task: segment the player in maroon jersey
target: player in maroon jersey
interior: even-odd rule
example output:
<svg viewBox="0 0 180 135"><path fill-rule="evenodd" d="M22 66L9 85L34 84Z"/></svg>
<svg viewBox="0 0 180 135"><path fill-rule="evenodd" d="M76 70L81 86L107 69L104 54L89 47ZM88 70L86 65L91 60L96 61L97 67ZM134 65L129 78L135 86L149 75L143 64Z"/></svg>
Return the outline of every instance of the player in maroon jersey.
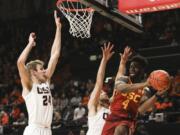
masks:
<svg viewBox="0 0 180 135"><path fill-rule="evenodd" d="M130 76L124 76L124 74L122 74L122 69L126 70L125 69L126 63L128 59L128 58L131 54L131 49L127 47L126 47L125 51L122 56L118 72L116 76L115 82L115 86L113 95L110 107L111 112L107 118L103 130L102 135L128 135L133 134L135 127L136 117L138 113L143 113L153 105L159 96L161 96L164 92L165 91L158 92L150 98L146 96L148 94L146 94L149 89L147 88L149 85L148 81L144 81L145 77L145 69L147 65L147 62L145 58L141 56L135 56L130 60L129 75Z"/></svg>

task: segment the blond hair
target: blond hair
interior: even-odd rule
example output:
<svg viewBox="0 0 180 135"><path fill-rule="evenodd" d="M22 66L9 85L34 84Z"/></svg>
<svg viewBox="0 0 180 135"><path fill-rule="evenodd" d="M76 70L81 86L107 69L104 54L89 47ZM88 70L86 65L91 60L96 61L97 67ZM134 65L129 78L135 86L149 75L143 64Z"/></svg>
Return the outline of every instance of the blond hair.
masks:
<svg viewBox="0 0 180 135"><path fill-rule="evenodd" d="M35 60L31 61L26 64L26 69L27 67L28 72L30 72L30 70L36 70L37 65L41 65L44 66L44 62L40 60Z"/></svg>

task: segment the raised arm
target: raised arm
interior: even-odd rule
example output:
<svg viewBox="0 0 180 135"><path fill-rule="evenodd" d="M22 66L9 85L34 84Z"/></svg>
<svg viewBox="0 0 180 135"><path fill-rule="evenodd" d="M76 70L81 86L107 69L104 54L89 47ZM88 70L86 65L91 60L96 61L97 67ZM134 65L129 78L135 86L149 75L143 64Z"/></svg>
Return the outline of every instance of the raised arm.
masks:
<svg viewBox="0 0 180 135"><path fill-rule="evenodd" d="M131 48L127 46L128 47L125 47L123 54L120 54L120 59L118 71L116 75L115 82L115 88L113 92L113 94L110 100L112 103L115 94L116 92L116 84L120 83L119 80L120 82L122 78L124 82L125 81L128 82L128 78L124 76L126 71L126 64L128 60L132 53Z"/></svg>
<svg viewBox="0 0 180 135"><path fill-rule="evenodd" d="M61 24L60 19L61 18L57 17L57 13L58 12L54 11L54 17L56 25L56 32L54 41L52 46L50 59L48 65L47 69L46 70L46 75L48 78L49 79L50 79L54 72L59 58L61 49Z"/></svg>
<svg viewBox="0 0 180 135"><path fill-rule="evenodd" d="M120 62L117 74L116 73L115 84L117 80L119 77L120 77L125 75L126 69L126 64L128 60L132 53L131 48L127 46L124 50L123 54L120 54L120 58L121 56L120 61Z"/></svg>
<svg viewBox="0 0 180 135"><path fill-rule="evenodd" d="M88 104L88 108L89 112L88 114L89 116L94 114L96 113L96 109L99 99L100 95L103 85L104 78L105 74L106 65L107 63L114 53L113 51L112 53L113 46L113 44L112 46L109 42L108 45L104 44L104 47L100 48L102 49L103 56L98 70L96 81L96 82L95 86L91 94Z"/></svg>
<svg viewBox="0 0 180 135"><path fill-rule="evenodd" d="M147 86L149 86L149 85L148 81L147 81L143 83L128 84L129 80L129 78L125 76L124 77L126 66L126 64L128 59L131 55L132 53L131 48L127 47L126 47L122 56L121 55L121 59L118 72L116 76L115 85L115 90L118 91L125 93L128 93L138 89L141 89Z"/></svg>
<svg viewBox="0 0 180 135"><path fill-rule="evenodd" d="M19 57L17 61L17 65L19 73L21 80L21 81L23 88L25 88L29 90L31 89L31 83L30 76L26 68L25 63L32 48L36 45L35 38L36 38L35 33L30 33L29 40L29 42Z"/></svg>

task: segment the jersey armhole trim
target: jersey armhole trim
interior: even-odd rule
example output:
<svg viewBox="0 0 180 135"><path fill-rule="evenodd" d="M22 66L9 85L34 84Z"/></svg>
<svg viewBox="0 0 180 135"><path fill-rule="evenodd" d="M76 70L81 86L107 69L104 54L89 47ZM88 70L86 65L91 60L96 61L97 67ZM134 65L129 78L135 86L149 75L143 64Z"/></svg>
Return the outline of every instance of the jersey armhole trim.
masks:
<svg viewBox="0 0 180 135"><path fill-rule="evenodd" d="M24 88L22 92L22 96L24 99L25 100L29 97L32 92L32 90L30 91L25 88ZM23 92L25 91L29 91L27 95L24 95Z"/></svg>

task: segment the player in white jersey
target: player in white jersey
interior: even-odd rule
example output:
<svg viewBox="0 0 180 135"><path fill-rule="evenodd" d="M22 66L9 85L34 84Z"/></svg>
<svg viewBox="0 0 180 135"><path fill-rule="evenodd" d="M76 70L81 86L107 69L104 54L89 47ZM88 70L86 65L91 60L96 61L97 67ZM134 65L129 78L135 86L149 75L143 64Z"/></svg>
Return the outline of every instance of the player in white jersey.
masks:
<svg viewBox="0 0 180 135"><path fill-rule="evenodd" d="M54 41L52 46L50 59L48 65L47 69L44 69L43 65L45 64L42 61L38 60L30 61L29 63L25 64L29 54L33 47L37 46L36 45L35 39L36 39L35 33L31 33L29 37L29 42L19 57L17 63L17 65L19 72L23 89L22 95L25 100L25 102L27 107L28 115L28 125L24 131L24 135L52 135L51 129L51 125L53 112L52 97L49 85L51 77L53 74L57 64L60 55L61 45L61 24L60 19L57 15L56 11L54 11L54 15L56 26L56 33Z"/></svg>
<svg viewBox="0 0 180 135"><path fill-rule="evenodd" d="M108 45L104 44L104 48L103 46L102 49L101 47L103 56L101 61L97 75L96 82L95 86L91 94L88 104L88 130L87 135L101 135L101 134L105 121L103 117L109 112L109 99L107 94L102 90L103 88L103 84L104 80L105 72L106 65L109 60L114 53L113 51L112 53L113 46L109 42Z"/></svg>

